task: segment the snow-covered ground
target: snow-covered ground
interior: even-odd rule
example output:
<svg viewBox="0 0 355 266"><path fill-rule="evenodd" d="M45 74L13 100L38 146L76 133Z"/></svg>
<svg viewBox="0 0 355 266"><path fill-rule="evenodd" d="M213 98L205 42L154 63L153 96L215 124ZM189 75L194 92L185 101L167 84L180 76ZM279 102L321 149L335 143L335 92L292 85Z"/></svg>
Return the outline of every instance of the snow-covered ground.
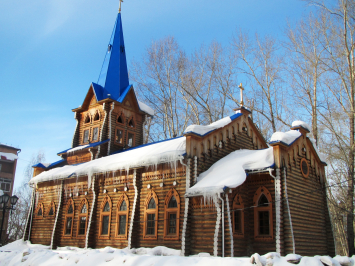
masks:
<svg viewBox="0 0 355 266"><path fill-rule="evenodd" d="M303 257L295 254L290 254L285 257L281 257L276 253L269 253L263 256L255 254L251 257L237 258L230 258L212 257L206 253L201 253L197 255L186 257L180 256L180 251L163 247L130 249L117 249L109 247L101 249L82 249L74 247L66 247L55 250L50 250L48 246L32 244L27 241L18 240L0 248L0 265L13 266L13 265L30 266L62 266L78 265L91 266L98 266L103 265L108 266L115 265L135 266L142 265L146 266L159 265L178 266L182 265L209 266L216 266L220 265L227 266L251 266L255 265L262 266L289 266L296 265L287 261L292 261L298 265L303 266L319 266L328 265L341 266L345 265L350 266L354 266L354 257L352 258L337 256L334 259L327 256Z"/></svg>

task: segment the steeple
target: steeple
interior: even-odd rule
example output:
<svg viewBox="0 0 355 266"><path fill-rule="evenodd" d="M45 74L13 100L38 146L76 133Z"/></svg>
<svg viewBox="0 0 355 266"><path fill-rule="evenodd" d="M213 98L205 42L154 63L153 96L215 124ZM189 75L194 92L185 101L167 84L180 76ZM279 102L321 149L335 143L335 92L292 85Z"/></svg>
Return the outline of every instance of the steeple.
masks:
<svg viewBox="0 0 355 266"><path fill-rule="evenodd" d="M118 14L105 57L100 74L98 81L98 83L102 88L102 99L109 98L116 100L128 89L129 85L128 73L127 66L123 34L121 16L120 11Z"/></svg>

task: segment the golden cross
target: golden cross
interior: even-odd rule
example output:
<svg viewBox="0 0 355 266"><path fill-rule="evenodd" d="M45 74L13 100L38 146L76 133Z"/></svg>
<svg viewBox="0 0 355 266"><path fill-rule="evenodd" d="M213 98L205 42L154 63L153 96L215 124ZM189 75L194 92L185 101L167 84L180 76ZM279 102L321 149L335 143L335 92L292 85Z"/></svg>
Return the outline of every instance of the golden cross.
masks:
<svg viewBox="0 0 355 266"><path fill-rule="evenodd" d="M240 100L241 98L240 106L243 107L243 93L244 87L243 89L242 84L241 82L239 86L238 86L240 89Z"/></svg>
<svg viewBox="0 0 355 266"><path fill-rule="evenodd" d="M124 0L119 0L119 13L121 13L121 4L123 1Z"/></svg>

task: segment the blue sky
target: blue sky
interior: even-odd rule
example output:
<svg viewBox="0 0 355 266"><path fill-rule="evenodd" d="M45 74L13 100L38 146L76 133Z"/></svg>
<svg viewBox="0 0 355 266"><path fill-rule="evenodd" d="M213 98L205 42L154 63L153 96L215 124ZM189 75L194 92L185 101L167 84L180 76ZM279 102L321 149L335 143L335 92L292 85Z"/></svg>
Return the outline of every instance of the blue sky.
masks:
<svg viewBox="0 0 355 266"><path fill-rule="evenodd" d="M16 175L15 187L21 183L23 176L23 171L32 155L41 150L45 153L47 163L61 159L55 154L70 147L75 125L74 113L70 110L81 105L91 83L97 80L114 24L119 4L119 0L35 0L31 1L19 0L2 0L0 4L0 126L0 142L21 148ZM204 0L153 0L149 1L135 0L125 0L122 6L122 18L128 66L133 59L139 60L152 41L169 35L174 36L179 43L188 53L216 39L226 46L237 27L253 34L257 32L262 35L269 34L281 39L288 20L292 25L308 13L309 9L304 2L297 0L222 0L218 1Z"/></svg>

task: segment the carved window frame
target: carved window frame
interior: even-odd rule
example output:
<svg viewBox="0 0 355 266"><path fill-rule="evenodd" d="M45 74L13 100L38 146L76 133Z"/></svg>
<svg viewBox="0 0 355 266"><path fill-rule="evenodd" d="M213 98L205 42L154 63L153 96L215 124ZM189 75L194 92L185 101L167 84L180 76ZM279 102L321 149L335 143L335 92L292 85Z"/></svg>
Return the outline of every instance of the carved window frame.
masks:
<svg viewBox="0 0 355 266"><path fill-rule="evenodd" d="M103 200L100 207L100 212L99 231L99 239L110 239L111 220L112 208L112 202L109 196L107 195L106 195ZM103 217L105 216L109 216L108 225L108 234L103 235L102 233ZM108 201L110 208L111 209L107 212L102 211L104 210L105 205Z"/></svg>
<svg viewBox="0 0 355 266"><path fill-rule="evenodd" d="M116 210L117 210L116 217L116 232L115 234L116 238L121 239L127 239L128 235L129 213L129 208L130 206L128 196L124 193L123 193L118 200ZM119 234L120 225L119 220L120 222L120 216L124 216L122 215L126 215L126 219L125 234ZM127 208L125 211L121 211L120 208L123 202L124 200L126 203Z"/></svg>
<svg viewBox="0 0 355 266"><path fill-rule="evenodd" d="M44 215L44 206L42 202L38 204L36 209L35 210L35 219L43 219ZM41 209L41 213L39 216L38 213Z"/></svg>
<svg viewBox="0 0 355 266"><path fill-rule="evenodd" d="M254 237L256 240L265 241L269 241L273 240L273 223L272 202L272 198L270 193L268 189L267 190L264 186L260 186L254 195L253 199L254 211ZM259 232L260 221L259 217L259 213L261 212L265 212L268 211L269 213L269 235L261 235ZM264 194L268 201L268 206L258 206L259 199Z"/></svg>
<svg viewBox="0 0 355 266"><path fill-rule="evenodd" d="M89 204L87 199L85 197L80 203L79 205L78 212L77 232L77 238L84 238L86 237L88 221L89 208ZM85 231L84 234L79 234L80 232L80 221L82 217L86 217ZM87 212L85 213L81 213L81 211L82 209L85 203Z"/></svg>
<svg viewBox="0 0 355 266"><path fill-rule="evenodd" d="M56 207L54 202L53 201L49 203L48 206L48 210L46 214L48 218L52 218L54 219L56 215ZM51 216L50 211L52 209L53 209L53 213Z"/></svg>
<svg viewBox="0 0 355 266"><path fill-rule="evenodd" d="M64 218L63 236L65 238L72 238L73 232L74 223L75 205L73 200L71 199L70 198L67 202L65 210L65 215L64 213L65 220ZM68 218L71 218L71 229L70 234L66 234L67 228L67 222ZM72 206L73 212L69 214L68 212L70 207L71 206Z"/></svg>
<svg viewBox="0 0 355 266"><path fill-rule="evenodd" d="M125 117L123 113L124 112L120 112L120 114L119 112L116 119L116 123L119 125L120 125L124 126L125 124ZM118 121L119 117L121 117L122 123Z"/></svg>
<svg viewBox="0 0 355 266"><path fill-rule="evenodd" d="M84 117L84 124L90 124L92 120L91 117L90 113L87 113Z"/></svg>
<svg viewBox="0 0 355 266"><path fill-rule="evenodd" d="M159 207L158 209L159 203L158 198L156 194L152 189L151 191L149 191L146 199L144 205L144 218L143 239L151 239L155 240L157 239L158 221L158 217L159 211L158 213ZM147 235L147 232L148 214L155 214L155 230L154 235ZM151 199L152 198L153 198L155 202L156 206L155 209L148 209L148 205Z"/></svg>
<svg viewBox="0 0 355 266"><path fill-rule="evenodd" d="M180 197L177 191L173 188L167 193L167 194L165 198L164 207L164 237L163 235L164 240L179 240L179 232L180 226L179 228L180 222ZM168 233L169 227L169 215L175 213L176 215L176 233L174 234L170 234ZM177 207L175 208L169 208L169 203L171 199L174 195L175 198L177 203Z"/></svg>
<svg viewBox="0 0 355 266"><path fill-rule="evenodd" d="M133 115L132 117L128 119L127 128L134 129L136 128L136 123L135 118ZM133 126L130 125L131 122Z"/></svg>
<svg viewBox="0 0 355 266"><path fill-rule="evenodd" d="M92 122L97 122L101 120L101 115L98 109L94 114L92 120L94 121ZM97 117L98 115L98 119L94 119Z"/></svg>
<svg viewBox="0 0 355 266"><path fill-rule="evenodd" d="M234 237L239 238L243 238L244 236L244 203L242 198L240 194L236 194L233 199L232 206L233 211L232 218L232 225L233 225L232 229ZM240 224L241 228L240 232L236 231L235 230L235 225L236 221L235 218L235 214L236 212L240 212Z"/></svg>

